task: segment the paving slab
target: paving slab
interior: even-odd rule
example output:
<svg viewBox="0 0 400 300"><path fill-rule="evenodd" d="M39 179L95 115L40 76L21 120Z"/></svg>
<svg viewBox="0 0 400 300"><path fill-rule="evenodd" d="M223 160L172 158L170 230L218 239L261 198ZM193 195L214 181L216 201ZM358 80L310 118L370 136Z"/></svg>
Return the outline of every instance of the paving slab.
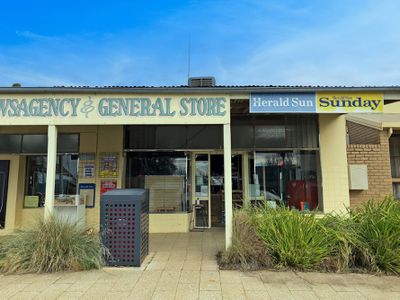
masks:
<svg viewBox="0 0 400 300"><path fill-rule="evenodd" d="M292 294L288 288L284 283L264 283L264 285L271 299L282 300L293 300L294 298Z"/></svg>
<svg viewBox="0 0 400 300"><path fill-rule="evenodd" d="M244 289L246 292L249 291L264 291L266 290L264 285L262 281L259 276L241 276L240 278Z"/></svg>
<svg viewBox="0 0 400 300"><path fill-rule="evenodd" d="M272 299L266 291L246 291L245 294L247 300L268 300Z"/></svg>
<svg viewBox="0 0 400 300"><path fill-rule="evenodd" d="M184 283L179 283L176 290L175 299L180 300L193 300L198 299L199 295L199 286L198 284Z"/></svg>
<svg viewBox="0 0 400 300"><path fill-rule="evenodd" d="M222 299L222 295L221 291L200 291L199 294L199 300L220 300Z"/></svg>
<svg viewBox="0 0 400 300"><path fill-rule="evenodd" d="M200 274L200 290L213 291L220 291L221 289L220 279L220 275L218 271L202 271Z"/></svg>
<svg viewBox="0 0 400 300"><path fill-rule="evenodd" d="M292 295L293 295L294 299L299 300L317 300L319 299L315 293L311 291L294 290L296 291L291 291Z"/></svg>

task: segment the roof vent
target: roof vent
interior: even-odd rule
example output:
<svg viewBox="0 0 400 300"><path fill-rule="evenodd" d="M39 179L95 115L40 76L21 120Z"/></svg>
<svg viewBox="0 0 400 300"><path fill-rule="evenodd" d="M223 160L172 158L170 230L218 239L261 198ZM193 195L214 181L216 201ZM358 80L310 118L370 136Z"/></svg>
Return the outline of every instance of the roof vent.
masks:
<svg viewBox="0 0 400 300"><path fill-rule="evenodd" d="M21 84L19 83L14 83L13 82L12 87L18 88L21 87Z"/></svg>
<svg viewBox="0 0 400 300"><path fill-rule="evenodd" d="M188 86L191 87L214 87L215 85L215 78L210 76L208 77L190 77L188 80Z"/></svg>

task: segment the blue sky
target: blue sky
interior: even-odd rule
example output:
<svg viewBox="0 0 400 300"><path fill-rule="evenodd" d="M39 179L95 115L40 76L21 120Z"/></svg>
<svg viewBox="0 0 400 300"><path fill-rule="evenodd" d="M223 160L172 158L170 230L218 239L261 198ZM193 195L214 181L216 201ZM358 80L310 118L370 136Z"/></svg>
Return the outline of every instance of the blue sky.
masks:
<svg viewBox="0 0 400 300"><path fill-rule="evenodd" d="M305 0L191 1L74 1L3 1L0 22L0 86L9 86L16 81L25 86L83 85L179 85L187 83L188 41L191 45L191 76L215 76L218 84L236 84L345 85L400 85L400 24L398 17L400 10L400 1L396 0L335 0Z"/></svg>

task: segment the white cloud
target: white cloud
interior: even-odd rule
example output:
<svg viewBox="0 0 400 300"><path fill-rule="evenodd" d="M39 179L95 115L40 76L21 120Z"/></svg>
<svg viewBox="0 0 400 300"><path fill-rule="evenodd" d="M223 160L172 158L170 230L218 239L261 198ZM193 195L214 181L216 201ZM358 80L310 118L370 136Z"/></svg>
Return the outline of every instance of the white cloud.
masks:
<svg viewBox="0 0 400 300"><path fill-rule="evenodd" d="M250 57L237 66L232 68L232 74L237 82L265 84L360 85L394 85L400 83L400 58L398 52L400 45L400 32L396 17L400 7L398 2L383 1L377 5L367 5L363 7L358 7L356 12L349 17L339 15L336 22L315 28L298 31L296 35L276 44L261 43L254 51Z"/></svg>

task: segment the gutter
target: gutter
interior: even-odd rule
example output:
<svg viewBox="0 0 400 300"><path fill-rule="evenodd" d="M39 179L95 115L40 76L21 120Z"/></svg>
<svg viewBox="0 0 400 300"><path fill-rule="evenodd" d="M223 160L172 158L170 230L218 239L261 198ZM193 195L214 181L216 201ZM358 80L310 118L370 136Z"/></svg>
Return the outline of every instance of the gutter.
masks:
<svg viewBox="0 0 400 300"><path fill-rule="evenodd" d="M249 86L227 87L200 87L202 88L182 86L184 87L0 87L0 94L51 94L58 93L62 94L66 93L71 94L122 94L126 93L147 94L156 94L160 93L169 94L180 94L184 93L191 94L225 94L248 93L256 92L261 93L288 92L298 92L302 93L309 92L317 92L321 91L328 92L369 92L400 92L400 87L269 87Z"/></svg>

